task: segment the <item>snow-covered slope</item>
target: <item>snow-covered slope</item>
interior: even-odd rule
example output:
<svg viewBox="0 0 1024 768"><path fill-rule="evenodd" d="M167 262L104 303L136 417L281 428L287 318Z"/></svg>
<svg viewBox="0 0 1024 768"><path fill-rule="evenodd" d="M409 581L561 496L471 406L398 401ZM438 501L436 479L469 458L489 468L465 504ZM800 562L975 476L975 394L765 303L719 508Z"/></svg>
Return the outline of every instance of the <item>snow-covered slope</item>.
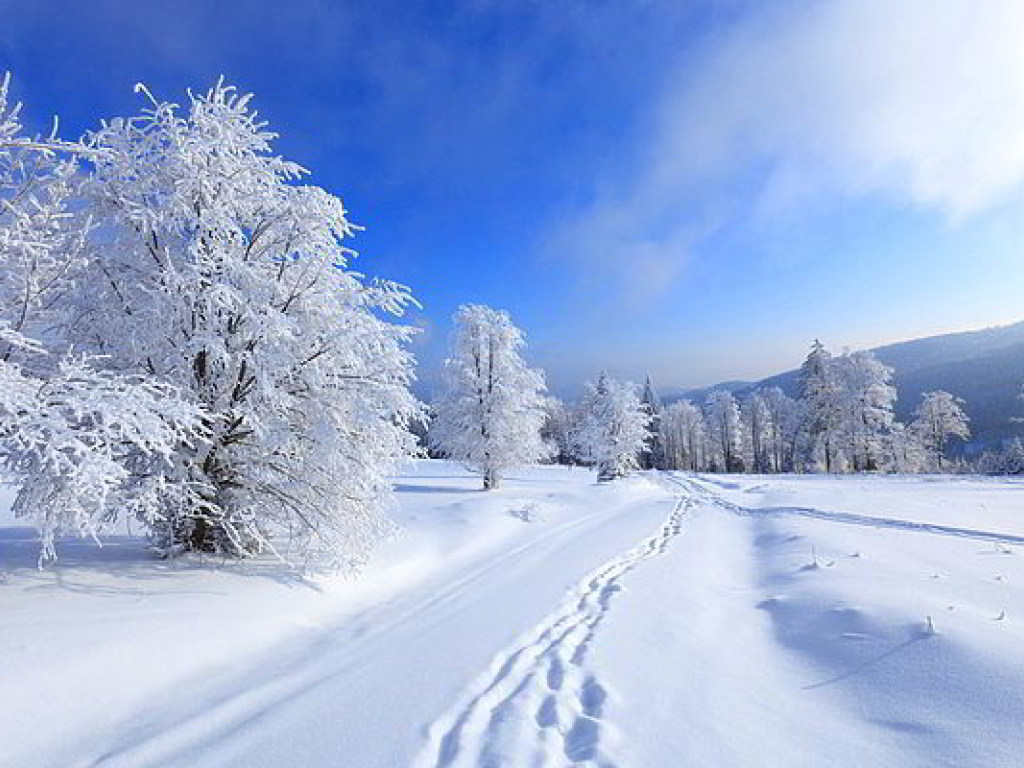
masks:
<svg viewBox="0 0 1024 768"><path fill-rule="evenodd" d="M1024 746L1024 591L1024 483L960 478L647 476L598 487L586 471L539 467L519 473L498 493L477 492L478 479L445 462L422 462L398 481L403 534L378 551L362 577L305 581L270 561L246 565L152 561L141 540L126 533L103 546L64 542L58 565L38 572L30 532L9 519L0 526L0 766L306 766L609 765L820 766L1017 765Z"/></svg>
<svg viewBox="0 0 1024 768"><path fill-rule="evenodd" d="M628 587L645 600L623 600L609 622L595 659L617 691L607 716L622 732L616 762L625 765L833 766L1018 766L1024 741L1024 664L1018 650L1024 635L1024 567L1018 549L1024 487L1018 483L907 478L709 478L685 483L706 501L670 554L638 573ZM660 664L631 662L657 653Z"/></svg>
<svg viewBox="0 0 1024 768"><path fill-rule="evenodd" d="M995 446L1012 437L1022 435L1021 426L1013 420L1021 415L1020 393L1024 380L1024 321L1009 325L921 338L870 349L880 361L894 370L894 384L897 390L896 415L903 422L909 421L924 392L939 390L948 391L965 400L965 409L971 420L972 437L969 442L972 450ZM701 403L713 389L726 389L740 396L759 388L778 386L795 398L799 393L799 369L793 369L756 382L726 382L714 386L686 391L665 398L669 402L685 397Z"/></svg>

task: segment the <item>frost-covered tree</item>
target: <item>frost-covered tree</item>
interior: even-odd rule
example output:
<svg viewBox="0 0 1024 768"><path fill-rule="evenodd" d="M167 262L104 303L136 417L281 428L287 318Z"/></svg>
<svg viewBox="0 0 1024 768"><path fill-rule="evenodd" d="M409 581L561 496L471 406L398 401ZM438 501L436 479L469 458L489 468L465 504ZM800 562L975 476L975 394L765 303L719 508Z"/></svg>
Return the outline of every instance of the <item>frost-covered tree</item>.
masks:
<svg viewBox="0 0 1024 768"><path fill-rule="evenodd" d="M733 394L726 390L715 390L708 395L704 407L704 413L708 434L712 468L718 471L731 472L742 472L744 468L743 459L743 426L739 406Z"/></svg>
<svg viewBox="0 0 1024 768"><path fill-rule="evenodd" d="M928 454L920 435L917 431L895 421L884 445L886 451L884 465L887 470L899 473L914 473L926 471L930 464Z"/></svg>
<svg viewBox="0 0 1024 768"><path fill-rule="evenodd" d="M923 393L921 402L915 411L911 427L921 440L932 465L941 471L943 467L943 458L950 438L955 437L966 441L970 436L969 419L962 409L965 401L947 392L939 390Z"/></svg>
<svg viewBox="0 0 1024 768"><path fill-rule="evenodd" d="M1004 449L1002 453L1001 470L1001 474L1018 475L1024 474L1024 442L1019 438L1014 438L1010 442Z"/></svg>
<svg viewBox="0 0 1024 768"><path fill-rule="evenodd" d="M545 402L545 420L541 430L542 439L552 448L552 458L556 464L571 465L576 463L574 445L573 441L576 428L577 413L574 408L557 398L553 397L548 397Z"/></svg>
<svg viewBox="0 0 1024 768"><path fill-rule="evenodd" d="M152 498L174 492L163 483L163 470L174 465L176 452L184 444L197 444L202 430L198 412L178 398L177 392L161 384L94 369L89 358L65 356L43 377L27 375L9 360L0 360L0 472L20 485L12 508L15 516L33 520L42 540L41 561L56 559L55 539L62 535L96 537L121 515L131 515L147 523L154 523Z"/></svg>
<svg viewBox="0 0 1024 768"><path fill-rule="evenodd" d="M703 471L706 467L707 445L707 434L703 415L698 407L688 400L680 400L662 409L659 430L665 469L696 471Z"/></svg>
<svg viewBox="0 0 1024 768"><path fill-rule="evenodd" d="M819 340L815 341L800 371L801 400L804 404L805 416L804 426L807 438L807 454L804 458L804 464L810 468L821 463L827 473L840 469L840 462L844 421L841 383L838 378L835 363L831 355Z"/></svg>
<svg viewBox="0 0 1024 768"><path fill-rule="evenodd" d="M436 416L431 428L431 444L445 455L462 462L482 475L484 489L497 489L503 472L513 467L535 462L550 455L551 449L542 439L541 432L546 416L544 373L527 367L521 353L526 341L522 331L515 326L506 312L479 305L463 305L454 316L455 327L442 377L442 390L434 405Z"/></svg>
<svg viewBox="0 0 1024 768"><path fill-rule="evenodd" d="M8 99L10 77L6 74L0 82L0 260L0 316L9 332L6 340L0 340L0 358L9 360L25 347L15 342L15 335L39 338L60 316L62 301L73 284L71 276L80 264L90 221L73 205L81 185L78 161L54 137L30 139L21 135L20 104L11 104Z"/></svg>
<svg viewBox="0 0 1024 768"><path fill-rule="evenodd" d="M148 492L148 518L158 546L165 552L212 551L238 556L267 550L281 533L304 555L335 564L358 560L389 526L390 476L396 464L415 449L407 425L419 408L409 391L414 361L405 346L412 329L392 321L411 300L407 289L389 282L368 282L348 267L354 254L345 243L355 230L340 200L321 189L299 183L306 170L273 154L272 135L250 107L250 99L219 83L205 93L189 94L185 108L147 96L149 104L136 118L111 120L85 138L80 158L85 176L75 207L92 222L66 303L74 308L56 330L69 344L101 361L105 372L169 387L202 413L204 441L180 446Z"/></svg>
<svg viewBox="0 0 1024 768"><path fill-rule="evenodd" d="M744 462L751 472L773 472L772 441L773 433L777 431L772 423L772 414L764 397L760 392L755 391L745 398L740 406L742 423Z"/></svg>
<svg viewBox="0 0 1024 768"><path fill-rule="evenodd" d="M647 444L641 454L640 465L642 469L653 469L663 466L663 447L660 441L659 423L663 406L660 397L656 391L648 374L641 395L641 402L650 417L650 437Z"/></svg>
<svg viewBox="0 0 1024 768"><path fill-rule="evenodd" d="M1024 442L1019 438L1013 438L1010 442L1000 449L995 451L987 451L978 459L977 468L979 472L992 475L1019 475L1024 474Z"/></svg>
<svg viewBox="0 0 1024 768"><path fill-rule="evenodd" d="M584 462L596 467L599 481L611 480L624 476L639 466L639 457L649 439L650 415L644 407L634 384L615 380L602 373L596 383L587 382L580 405L580 412L575 441L579 455Z"/></svg>
<svg viewBox="0 0 1024 768"><path fill-rule="evenodd" d="M14 515L33 520L42 538L41 561L56 558L55 538L66 534L95 537L120 515L134 514L145 520L154 512L148 503L180 445L196 446L202 433L198 411L181 400L173 387L98 368L104 361L71 351L59 328L74 311L75 276L86 259L85 242L91 225L79 199L82 176L76 154L86 148L61 142L55 136L27 138L20 133L19 105L8 102L9 75L0 80L0 480L13 480L19 488L13 506Z"/></svg>
<svg viewBox="0 0 1024 768"><path fill-rule="evenodd" d="M847 453L854 471L869 471L881 469L884 462L885 444L892 430L895 419L893 409L897 394L891 383L892 369L884 365L868 350L844 354L834 361L838 381L841 388L841 401L844 423L843 433L847 442Z"/></svg>
<svg viewBox="0 0 1024 768"><path fill-rule="evenodd" d="M776 473L793 470L794 462L801 427L802 415L800 404L788 396L779 387L775 386L759 391L760 396L766 410L768 426L765 449L770 472Z"/></svg>

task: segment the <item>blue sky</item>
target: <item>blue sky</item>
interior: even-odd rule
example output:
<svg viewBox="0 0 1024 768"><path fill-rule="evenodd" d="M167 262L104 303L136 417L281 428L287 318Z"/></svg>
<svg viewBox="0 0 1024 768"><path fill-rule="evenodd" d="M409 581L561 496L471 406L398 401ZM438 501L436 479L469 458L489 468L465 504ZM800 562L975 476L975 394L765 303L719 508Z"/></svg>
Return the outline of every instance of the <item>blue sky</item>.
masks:
<svg viewBox="0 0 1024 768"><path fill-rule="evenodd" d="M342 197L364 232L357 240L359 270L409 283L425 308L411 319L427 329L416 349L429 382L443 354L450 316L460 302L481 302L507 309L528 334L531 361L545 368L555 390L568 395L600 368L638 379L648 372L665 388L763 376L799 363L812 337L839 349L1024 319L1024 191L1024 10L1018 2L950 0L783 0L771 3L718 0L381 2L135 2L103 0L38 4L0 0L0 70L12 70L16 93L40 128L59 113L63 136L75 136L106 117L138 111L137 80L163 98L180 99L186 87L204 88L221 74L256 97L256 106L281 135L277 150L314 171L311 180Z"/></svg>

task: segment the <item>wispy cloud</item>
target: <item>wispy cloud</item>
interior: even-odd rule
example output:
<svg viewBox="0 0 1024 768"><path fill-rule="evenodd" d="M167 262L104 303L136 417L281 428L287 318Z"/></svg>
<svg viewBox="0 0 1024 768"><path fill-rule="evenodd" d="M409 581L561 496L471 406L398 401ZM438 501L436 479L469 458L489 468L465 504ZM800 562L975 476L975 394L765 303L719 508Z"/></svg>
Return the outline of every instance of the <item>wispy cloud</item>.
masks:
<svg viewBox="0 0 1024 768"><path fill-rule="evenodd" d="M553 236L552 246L578 260L589 274L598 268L628 277L633 292L653 296L668 289L706 233L739 217L761 219L849 199L876 198L888 204L934 210L956 223L996 205L1024 179L1024 6L1015 0L901 0L822 0L785 3L750 3L728 24L712 32L678 59L676 72L653 110L652 129L634 138L643 148L634 164L619 171L616 180L603 179L592 201Z"/></svg>

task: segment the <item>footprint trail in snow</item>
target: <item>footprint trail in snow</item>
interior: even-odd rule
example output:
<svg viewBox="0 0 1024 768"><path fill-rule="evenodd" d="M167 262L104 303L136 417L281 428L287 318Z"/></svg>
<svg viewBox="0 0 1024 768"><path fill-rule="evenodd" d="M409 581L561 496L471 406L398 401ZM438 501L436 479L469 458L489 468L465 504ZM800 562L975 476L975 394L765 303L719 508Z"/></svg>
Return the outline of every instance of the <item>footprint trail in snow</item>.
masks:
<svg viewBox="0 0 1024 768"><path fill-rule="evenodd" d="M608 724L604 722L607 691L586 664L587 655L599 626L621 588L619 580L646 560L665 552L696 502L688 497L680 497L657 534L597 569L572 590L562 607L536 625L523 640L496 656L487 673L473 683L457 705L430 726L427 743L415 764L421 768L445 768L461 766L545 766L587 763L605 766L614 765L602 748L602 740L607 734Z"/></svg>

